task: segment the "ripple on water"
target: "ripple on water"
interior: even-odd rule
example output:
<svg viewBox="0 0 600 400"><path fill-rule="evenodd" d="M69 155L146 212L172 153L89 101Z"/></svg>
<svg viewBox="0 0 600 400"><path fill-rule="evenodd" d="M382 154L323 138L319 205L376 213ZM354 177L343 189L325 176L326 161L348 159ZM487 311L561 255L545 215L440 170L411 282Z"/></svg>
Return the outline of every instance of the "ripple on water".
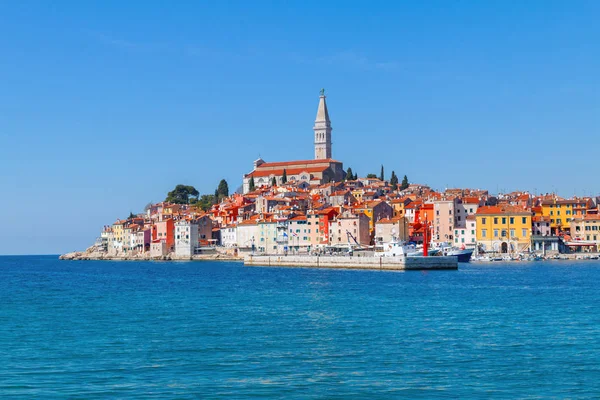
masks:
<svg viewBox="0 0 600 400"><path fill-rule="evenodd" d="M0 257L0 392L3 398L66 397L98 398L291 397L324 398L497 398L590 398L600 394L600 314L595 310L600 292L600 264L592 262L508 265L461 265L459 271L432 271L428 273L270 268L245 268L238 263L61 262L49 257Z"/></svg>

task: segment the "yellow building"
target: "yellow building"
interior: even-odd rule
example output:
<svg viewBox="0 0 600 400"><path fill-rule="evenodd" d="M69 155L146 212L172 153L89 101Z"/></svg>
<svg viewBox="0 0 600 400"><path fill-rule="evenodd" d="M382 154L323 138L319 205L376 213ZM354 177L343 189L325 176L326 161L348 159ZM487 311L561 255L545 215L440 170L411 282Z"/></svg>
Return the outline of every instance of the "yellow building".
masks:
<svg viewBox="0 0 600 400"><path fill-rule="evenodd" d="M407 197L402 197L404 198L392 199L390 203L393 209L394 215L393 213L394 218L401 218L405 216L405 208L411 201L411 199Z"/></svg>
<svg viewBox="0 0 600 400"><path fill-rule="evenodd" d="M112 226L113 236L114 234L114 240L118 242L122 242L124 235L124 231L126 224L127 221L121 220L117 220Z"/></svg>
<svg viewBox="0 0 600 400"><path fill-rule="evenodd" d="M575 199L561 200L554 199L542 201L541 206L543 216L550 218L552 234L556 234L560 231L570 231L570 222L575 218L583 218L586 214L588 209L592 207L591 199L585 198L573 198Z"/></svg>
<svg viewBox="0 0 600 400"><path fill-rule="evenodd" d="M361 188L358 188L353 190L352 189L351 193L360 204L363 200L363 195L365 191Z"/></svg>
<svg viewBox="0 0 600 400"><path fill-rule="evenodd" d="M505 205L500 206L486 206L480 207L475 215L476 219L476 233L477 243L487 252L510 253L519 252L525 250L529 247L531 239L532 219L532 213L520 207Z"/></svg>
<svg viewBox="0 0 600 400"><path fill-rule="evenodd" d="M542 216L550 218L551 228L553 234L557 234L561 230L570 230L570 222L574 217L574 211L573 213L574 206L577 202L574 200L545 200L541 202Z"/></svg>
<svg viewBox="0 0 600 400"><path fill-rule="evenodd" d="M369 232L372 233L375 227L375 222L385 218L393 218L393 209L387 202L379 200L375 200L358 205L355 209L356 211L364 213L369 219Z"/></svg>

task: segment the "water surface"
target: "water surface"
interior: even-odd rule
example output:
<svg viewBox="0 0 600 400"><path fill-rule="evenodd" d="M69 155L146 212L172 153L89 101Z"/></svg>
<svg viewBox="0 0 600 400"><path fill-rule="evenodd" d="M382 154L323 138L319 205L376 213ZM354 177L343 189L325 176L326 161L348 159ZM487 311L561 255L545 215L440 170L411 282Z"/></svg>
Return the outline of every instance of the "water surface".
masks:
<svg viewBox="0 0 600 400"><path fill-rule="evenodd" d="M54 257L0 257L0 398L344 398L598 398L600 394L600 261L461 265L459 271L404 272L243 267L240 263L214 262L149 262L59 261Z"/></svg>

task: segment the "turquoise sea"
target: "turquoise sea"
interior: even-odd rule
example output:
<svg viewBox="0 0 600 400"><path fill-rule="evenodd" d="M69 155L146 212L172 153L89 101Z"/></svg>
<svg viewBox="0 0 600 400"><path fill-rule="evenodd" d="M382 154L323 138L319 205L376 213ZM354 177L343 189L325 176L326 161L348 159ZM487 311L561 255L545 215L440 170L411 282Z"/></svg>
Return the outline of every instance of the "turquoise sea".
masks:
<svg viewBox="0 0 600 400"><path fill-rule="evenodd" d="M245 267L238 263L216 262L156 262L58 261L56 256L0 257L0 398L45 398L340 398L450 398L600 398L600 261L462 265L458 271L407 272L357 271Z"/></svg>

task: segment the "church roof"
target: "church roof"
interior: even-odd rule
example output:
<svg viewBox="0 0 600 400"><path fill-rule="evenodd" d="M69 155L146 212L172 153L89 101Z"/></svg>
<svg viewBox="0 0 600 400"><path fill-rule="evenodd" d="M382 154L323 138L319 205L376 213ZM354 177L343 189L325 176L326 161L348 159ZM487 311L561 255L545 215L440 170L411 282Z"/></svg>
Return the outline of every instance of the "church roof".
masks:
<svg viewBox="0 0 600 400"><path fill-rule="evenodd" d="M296 175L305 172L310 174L313 173L322 172L329 168L327 164L326 166L309 167L299 168L292 168L286 169L286 173L288 176L292 175ZM258 169L248 174L247 176L259 177L272 176L270 175L278 176L282 176L284 171L283 167L278 169L270 169L266 170Z"/></svg>
<svg viewBox="0 0 600 400"><path fill-rule="evenodd" d="M278 167L284 167L293 166L297 167L304 166L319 164L334 163L339 163L341 162L331 159L321 159L317 160L314 159L310 160L303 160L280 162L266 162L257 167L257 170Z"/></svg>

